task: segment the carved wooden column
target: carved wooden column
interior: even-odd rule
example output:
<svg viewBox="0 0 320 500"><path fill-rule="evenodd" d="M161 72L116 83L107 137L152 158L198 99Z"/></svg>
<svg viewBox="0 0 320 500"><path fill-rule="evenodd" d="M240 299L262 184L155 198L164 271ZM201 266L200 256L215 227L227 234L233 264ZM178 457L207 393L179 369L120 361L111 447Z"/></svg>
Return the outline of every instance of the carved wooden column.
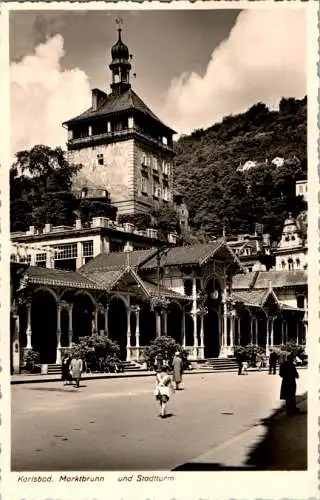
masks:
<svg viewBox="0 0 320 500"><path fill-rule="evenodd" d="M160 314L158 310L155 310L156 322L156 336L159 337L161 336L161 318Z"/></svg>
<svg viewBox="0 0 320 500"><path fill-rule="evenodd" d="M183 307L182 312L182 347L185 348L186 346L186 331L185 314L185 310Z"/></svg>
<svg viewBox="0 0 320 500"><path fill-rule="evenodd" d="M107 304L107 305L104 309L104 326L105 324L104 333L106 337L107 335L107 338L109 333L108 330L108 318L109 308L109 304Z"/></svg>
<svg viewBox="0 0 320 500"><path fill-rule="evenodd" d="M26 302L27 314L27 330L26 328L27 343L26 348L28 349L32 349L32 333L31 316L31 312L32 300L30 299Z"/></svg>
<svg viewBox="0 0 320 500"><path fill-rule="evenodd" d="M129 306L127 309L127 335L126 354L126 360L129 361L131 360L131 325L130 321L131 317L131 310Z"/></svg>
<svg viewBox="0 0 320 500"><path fill-rule="evenodd" d="M61 315L62 309L64 304L58 301L57 304L57 321L56 336L57 340L56 353L56 364L61 364Z"/></svg>
<svg viewBox="0 0 320 500"><path fill-rule="evenodd" d="M74 304L70 303L67 308L68 312L68 347L71 348L73 343L73 319L72 315L73 309L73 305Z"/></svg>

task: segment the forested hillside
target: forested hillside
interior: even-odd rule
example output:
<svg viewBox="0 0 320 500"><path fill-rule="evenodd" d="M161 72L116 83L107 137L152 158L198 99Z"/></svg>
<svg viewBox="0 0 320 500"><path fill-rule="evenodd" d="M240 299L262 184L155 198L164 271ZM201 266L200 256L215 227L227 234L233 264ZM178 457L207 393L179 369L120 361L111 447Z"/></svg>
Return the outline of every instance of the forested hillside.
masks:
<svg viewBox="0 0 320 500"><path fill-rule="evenodd" d="M184 195L190 214L190 221L194 234L210 236L221 236L224 227L227 235L253 231L255 223L263 223L265 232L270 232L273 240L278 239L285 218L290 211L295 217L307 207L300 197L295 198L295 181L305 177L307 173L307 99L297 100L292 98L281 100L278 111L269 110L263 103L258 103L245 113L224 118L222 122L204 130L197 130L189 136L183 136L176 143L176 156L174 164L174 172L175 188ZM256 162L256 166L241 173L241 168L248 161ZM284 164L278 167L271 162L275 158L284 158Z"/></svg>

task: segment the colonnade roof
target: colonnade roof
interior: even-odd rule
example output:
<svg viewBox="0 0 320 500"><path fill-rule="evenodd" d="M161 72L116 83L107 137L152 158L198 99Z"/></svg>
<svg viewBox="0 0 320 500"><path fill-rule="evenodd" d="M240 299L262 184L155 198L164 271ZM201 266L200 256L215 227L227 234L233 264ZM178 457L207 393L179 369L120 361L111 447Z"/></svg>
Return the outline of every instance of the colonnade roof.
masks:
<svg viewBox="0 0 320 500"><path fill-rule="evenodd" d="M26 270L26 275L29 283L48 285L55 286L60 286L74 288L85 288L94 290L95 289L104 289L102 286L92 281L88 278L76 272L64 270L57 269L45 268L35 266L31 266Z"/></svg>
<svg viewBox="0 0 320 500"><path fill-rule="evenodd" d="M189 246L171 247L167 248L162 254L161 259L161 267L169 266L198 265L202 266L210 259L216 257L225 262L228 266L232 265L235 271L243 270L240 261L230 248L223 237L213 242ZM128 265L135 268L139 268L146 271L157 268L158 264L157 253L164 249L150 249L146 250L138 250L130 252L114 252L106 254L100 254L78 271L86 275L93 272L102 271L109 271L121 268Z"/></svg>
<svg viewBox="0 0 320 500"><path fill-rule="evenodd" d="M263 308L266 302L271 300L271 303L274 303L280 310L297 311L304 313L304 310L283 303L279 301L273 290L269 288L268 290L263 289L259 290L239 290L231 293L231 299L236 302L248 307Z"/></svg>
<svg viewBox="0 0 320 500"><path fill-rule="evenodd" d="M141 250L137 250L129 252L120 252L102 253L98 255L92 260L88 263L81 267L79 270L80 273L86 275L95 272L109 271L122 269L129 264L131 267L135 267L139 266L142 262L153 255L157 254L157 249L153 249Z"/></svg>
<svg viewBox="0 0 320 500"><path fill-rule="evenodd" d="M303 285L307 286L308 280L307 271L301 270L272 270L270 271L258 271L240 275L239 273L233 277L232 287L234 290L253 289L268 289L271 283L272 288L282 288Z"/></svg>

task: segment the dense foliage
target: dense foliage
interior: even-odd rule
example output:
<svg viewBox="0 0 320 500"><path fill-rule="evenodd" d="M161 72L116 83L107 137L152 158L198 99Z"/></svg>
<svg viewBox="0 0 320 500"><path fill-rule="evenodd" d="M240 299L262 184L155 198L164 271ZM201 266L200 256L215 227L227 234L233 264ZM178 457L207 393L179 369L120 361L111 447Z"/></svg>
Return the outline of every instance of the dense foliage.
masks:
<svg viewBox="0 0 320 500"><path fill-rule="evenodd" d="M66 153L60 148L52 148L42 145L37 145L32 148L16 153L16 160L10 169L10 213L11 231L26 231L31 224L39 229L47 223L55 225L73 225L77 216L84 222L88 222L93 216L110 215L110 200L101 201L93 200L78 200L71 191L73 178L82 166L69 163L66 157Z"/></svg>
<svg viewBox="0 0 320 500"><path fill-rule="evenodd" d="M87 370L94 371L116 371L116 367L121 367L121 362L119 358L120 349L118 344L112 341L106 336L101 335L99 336L88 336L80 337L78 343L74 345L71 351L71 356L79 355L79 356L85 363Z"/></svg>
<svg viewBox="0 0 320 500"><path fill-rule="evenodd" d="M182 359L184 363L185 369L188 365L187 358L187 353L172 337L168 336L162 336L153 340L150 345L145 347L143 355L149 369L155 368L156 363L159 368L165 361L171 368L175 352L179 351Z"/></svg>
<svg viewBox="0 0 320 500"><path fill-rule="evenodd" d="M175 186L184 196L190 213L190 222L194 232L205 232L208 237L221 236L224 228L228 236L240 233L253 233L254 223L263 223L265 232L270 232L273 240L278 239L286 216L291 212L295 217L307 207L302 197L295 197L295 181L307 175L307 98L301 100L291 99L282 99L279 106L279 111L271 111L262 103L257 104L244 113L224 118L222 122L214 125L206 130L198 130L188 136L182 136L176 144L176 156L174 166L174 176ZM243 172L238 169L249 161L255 162L257 166ZM284 158L284 164L278 167L271 162L276 158Z"/></svg>

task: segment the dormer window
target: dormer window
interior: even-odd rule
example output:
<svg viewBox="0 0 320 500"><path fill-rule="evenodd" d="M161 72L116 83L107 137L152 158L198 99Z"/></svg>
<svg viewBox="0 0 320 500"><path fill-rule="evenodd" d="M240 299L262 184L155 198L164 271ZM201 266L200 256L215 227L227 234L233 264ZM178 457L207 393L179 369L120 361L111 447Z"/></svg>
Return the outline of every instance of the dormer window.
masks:
<svg viewBox="0 0 320 500"><path fill-rule="evenodd" d="M104 165L104 157L103 153L98 153L97 156L97 165L101 166Z"/></svg>

